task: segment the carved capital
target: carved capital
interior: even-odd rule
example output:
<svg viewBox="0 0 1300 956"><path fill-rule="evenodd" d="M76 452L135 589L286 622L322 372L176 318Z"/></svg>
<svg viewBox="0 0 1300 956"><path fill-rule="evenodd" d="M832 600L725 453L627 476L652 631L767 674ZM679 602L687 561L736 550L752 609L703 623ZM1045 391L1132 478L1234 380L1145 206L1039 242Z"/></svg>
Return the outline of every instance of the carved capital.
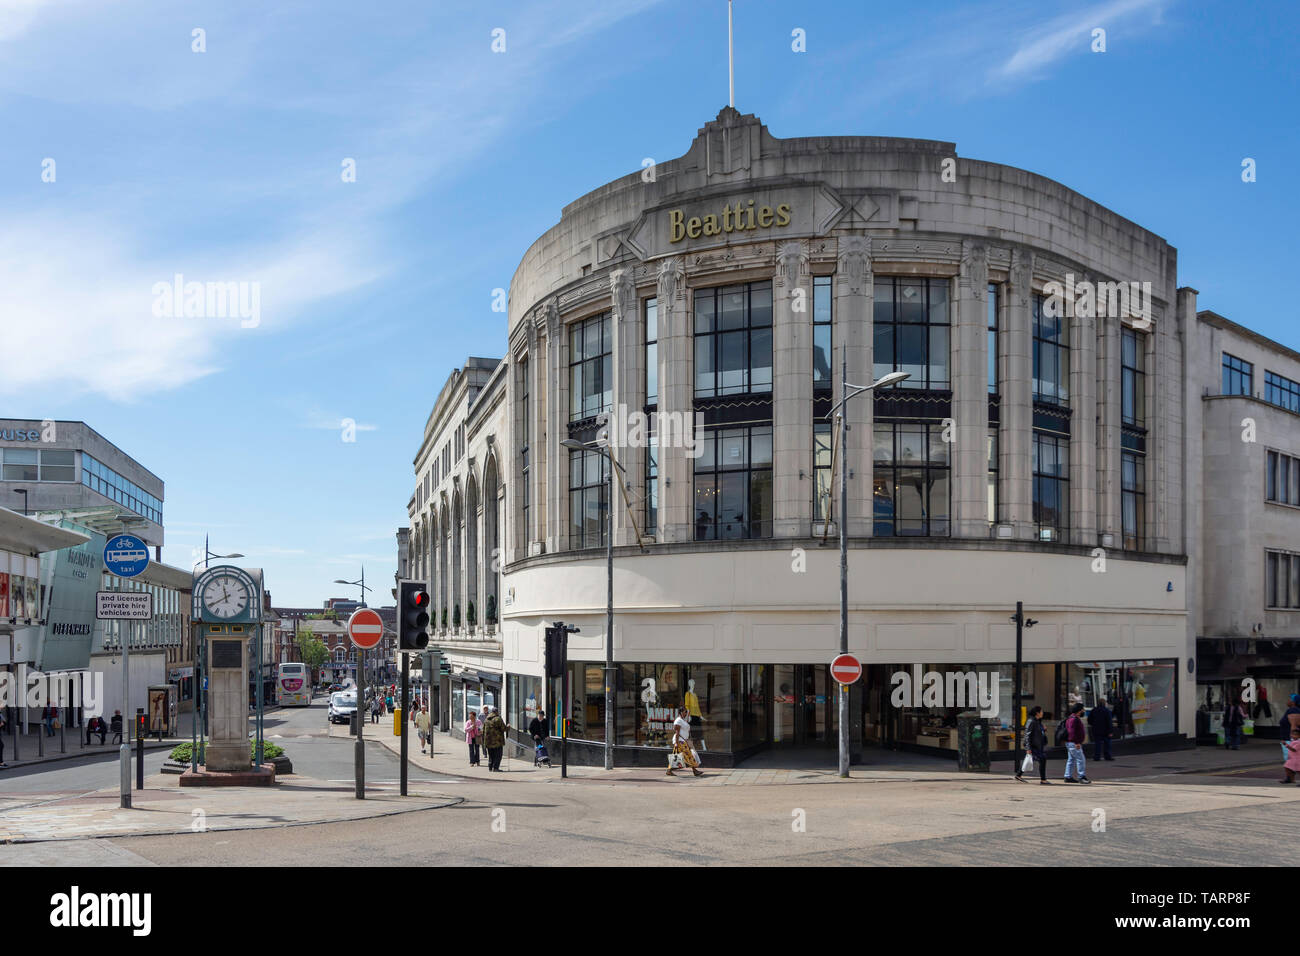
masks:
<svg viewBox="0 0 1300 956"><path fill-rule="evenodd" d="M839 239L837 263L837 275L846 283L850 293L856 295L864 294L867 288L874 280L871 265L869 238L864 236L844 236Z"/></svg>
<svg viewBox="0 0 1300 956"><path fill-rule="evenodd" d="M684 289L685 272L681 257L674 256L660 261L657 277L657 290L661 309L682 293Z"/></svg>
<svg viewBox="0 0 1300 956"><path fill-rule="evenodd" d="M553 341L560 334L561 328L560 314L557 300L553 297L542 305L540 311L540 317L548 335Z"/></svg>
<svg viewBox="0 0 1300 956"><path fill-rule="evenodd" d="M628 269L617 269L609 274L611 297L615 320L619 321L631 317L635 311L635 288L632 271Z"/></svg>
<svg viewBox="0 0 1300 956"><path fill-rule="evenodd" d="M988 246L984 243L967 240L963 242L961 268L961 282L966 285L971 296L978 301L984 300L988 282Z"/></svg>
<svg viewBox="0 0 1300 956"><path fill-rule="evenodd" d="M805 244L800 241L789 241L781 244L777 250L777 275L780 282L788 288L792 288L798 283L800 279L808 274L809 257Z"/></svg>
<svg viewBox="0 0 1300 956"><path fill-rule="evenodd" d="M1033 253L1013 248L1009 272L1011 291L1015 301L1021 308L1030 306L1032 288L1032 275L1034 263L1034 257Z"/></svg>

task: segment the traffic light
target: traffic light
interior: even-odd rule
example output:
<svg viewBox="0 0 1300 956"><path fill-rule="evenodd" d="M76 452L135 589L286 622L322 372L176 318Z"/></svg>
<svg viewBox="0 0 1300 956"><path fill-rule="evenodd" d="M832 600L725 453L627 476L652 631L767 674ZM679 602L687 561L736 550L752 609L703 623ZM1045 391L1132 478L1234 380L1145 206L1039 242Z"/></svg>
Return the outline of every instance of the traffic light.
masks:
<svg viewBox="0 0 1300 956"><path fill-rule="evenodd" d="M429 623L429 596L421 583L412 581L400 582L400 604L398 617L399 651L415 651L422 650L427 646L429 638L426 630Z"/></svg>
<svg viewBox="0 0 1300 956"><path fill-rule="evenodd" d="M557 621L545 628L545 677L550 678L563 677L567 660L567 654L568 634L581 631L578 627L567 625Z"/></svg>

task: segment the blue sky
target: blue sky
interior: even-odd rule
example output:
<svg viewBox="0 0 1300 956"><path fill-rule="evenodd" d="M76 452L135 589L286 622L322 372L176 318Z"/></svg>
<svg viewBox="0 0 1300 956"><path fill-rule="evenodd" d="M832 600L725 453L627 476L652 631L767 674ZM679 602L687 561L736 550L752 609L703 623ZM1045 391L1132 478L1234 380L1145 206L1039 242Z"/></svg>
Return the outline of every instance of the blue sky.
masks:
<svg viewBox="0 0 1300 956"><path fill-rule="evenodd" d="M506 317L490 309L530 242L557 221L562 205L651 159L674 159L727 101L726 4L721 0L458 2L98 2L87 0L0 0L0 417L83 419L166 481L164 561L186 567L206 531L218 551L239 550L264 569L277 605L310 605L353 590L328 583L365 572L386 604L424 421L448 373L468 355L501 355ZM1161 235L1179 248L1179 282L1199 288L1201 305L1300 349L1295 307L1280 292L1295 269L1298 5L1142 0L892 4L739 0L736 5L737 108L757 114L777 137L848 134L904 136L956 142L959 155L1018 166L1058 180ZM260 321L155 316L153 286L180 273L188 280L260 282ZM1241 182L1242 158L1256 159L1258 181ZM1106 29L1106 53L1091 52L1093 27ZM358 423L355 443L341 441L342 419ZM493 29L505 29L506 52L491 52ZM791 51L794 29L806 31L806 53ZM346 158L356 160L356 182L341 181ZM205 30L206 52L193 52L193 29ZM55 181L42 182L44 159L54 159Z"/></svg>

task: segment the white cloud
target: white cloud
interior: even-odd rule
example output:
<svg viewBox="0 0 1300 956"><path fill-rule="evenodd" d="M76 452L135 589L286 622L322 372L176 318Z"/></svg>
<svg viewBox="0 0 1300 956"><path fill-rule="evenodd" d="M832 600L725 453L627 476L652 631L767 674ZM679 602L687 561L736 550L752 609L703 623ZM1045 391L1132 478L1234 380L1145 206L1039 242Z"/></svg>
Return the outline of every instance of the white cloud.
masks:
<svg viewBox="0 0 1300 956"><path fill-rule="evenodd" d="M111 220L43 217L7 218L0 225L0 314L5 316L6 349L0 352L0 396L16 396L55 382L69 395L96 394L112 400L130 402L149 392L181 386L219 370L223 348L262 340L295 321L306 305L371 282L382 270L371 263L361 238L316 233L234 253L215 251L142 255L133 230ZM177 272L188 280L258 282L261 290L260 325L243 329L238 318L185 318L153 315L154 284L171 281Z"/></svg>
<svg viewBox="0 0 1300 956"><path fill-rule="evenodd" d="M1015 78L1036 72L1056 63L1063 57L1073 52L1084 53L1091 49L1087 40L1094 28L1100 27L1109 30L1119 21L1134 14L1150 11L1158 17L1167 0L1114 0L1084 10L1063 14L1029 31L1013 54L992 73L1000 78Z"/></svg>

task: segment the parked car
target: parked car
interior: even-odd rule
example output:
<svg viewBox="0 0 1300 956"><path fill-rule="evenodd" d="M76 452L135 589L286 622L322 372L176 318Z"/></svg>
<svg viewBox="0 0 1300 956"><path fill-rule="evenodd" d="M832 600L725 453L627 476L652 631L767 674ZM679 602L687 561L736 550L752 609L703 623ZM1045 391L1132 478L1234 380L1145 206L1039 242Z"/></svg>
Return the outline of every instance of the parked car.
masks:
<svg viewBox="0 0 1300 956"><path fill-rule="evenodd" d="M336 692L331 694L328 712L328 716L330 724L339 723L348 723L357 709L357 698L355 693Z"/></svg>

